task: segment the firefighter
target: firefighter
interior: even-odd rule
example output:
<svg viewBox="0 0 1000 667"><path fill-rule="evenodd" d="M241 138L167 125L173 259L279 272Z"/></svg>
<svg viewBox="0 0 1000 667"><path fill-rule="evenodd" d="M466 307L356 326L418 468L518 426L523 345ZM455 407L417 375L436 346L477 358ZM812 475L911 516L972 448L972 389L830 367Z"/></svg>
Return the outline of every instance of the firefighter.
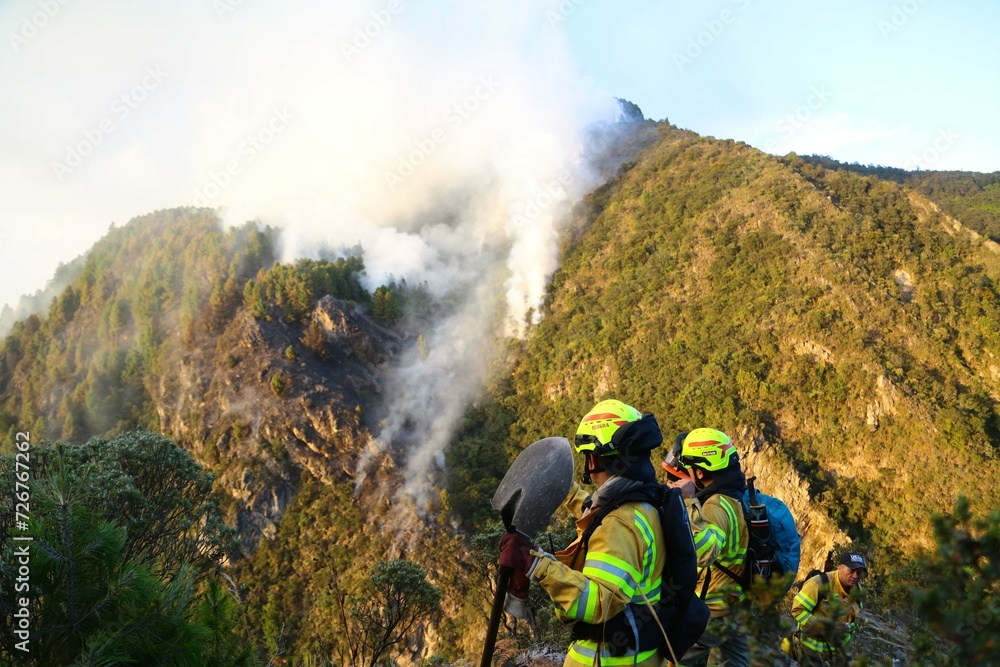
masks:
<svg viewBox="0 0 1000 667"><path fill-rule="evenodd" d="M824 660L832 661L847 651L856 630L856 620L861 607L859 600L861 591L860 583L867 575L868 563L861 554L850 552L842 556L835 570L819 573L807 579L794 599L791 612L799 628L797 639L801 647L802 658L799 663L821 665Z"/></svg>
<svg viewBox="0 0 1000 667"><path fill-rule="evenodd" d="M660 600L666 564L687 553L692 598L695 578L694 550L680 497L673 493L677 519L668 534L678 533L687 543L667 554L659 510L639 494L661 486L656 481L649 453L663 441L655 418L619 401L600 401L581 421L575 437L575 450L585 456L584 481L598 486L590 496L575 482L566 499L567 508L577 517L577 539L566 549L551 556L531 545L525 536L508 532L501 541L501 565L526 573L532 581L537 581L553 601L558 618L573 625L573 640L563 666L579 667L628 665L663 667L669 654L659 651L664 634L670 635L672 626L662 630L649 613ZM672 635L681 652L701 634L708 613L688 639ZM687 613L683 598L670 601L680 617L697 618L697 610ZM516 584L517 574L511 583L515 596L527 597L526 583ZM682 579L684 563L672 566Z"/></svg>
<svg viewBox="0 0 1000 667"><path fill-rule="evenodd" d="M695 645L688 650L681 660L683 667L705 667L713 654L720 656L725 667L748 667L750 661L748 637L724 619L732 612L731 605L746 599L738 580L743 576L749 540L749 532L740 501L746 489L746 483L735 446L725 433L711 428L699 428L692 431L678 435L669 459L672 465L684 470L690 478L676 480L670 484L680 489L687 505L698 560L699 576L697 592L706 602L711 613L711 619L704 633Z"/></svg>

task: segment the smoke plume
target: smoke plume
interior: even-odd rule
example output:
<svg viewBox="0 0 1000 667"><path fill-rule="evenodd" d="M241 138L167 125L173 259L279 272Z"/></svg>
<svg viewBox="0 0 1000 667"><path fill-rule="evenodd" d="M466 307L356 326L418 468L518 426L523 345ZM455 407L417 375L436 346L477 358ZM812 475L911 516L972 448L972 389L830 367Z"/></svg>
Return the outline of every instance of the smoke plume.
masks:
<svg viewBox="0 0 1000 667"><path fill-rule="evenodd" d="M566 212L596 181L596 173L585 158L588 127L614 121L620 112L614 99L576 71L560 26L567 20L556 1L444 0L432 3L401 0L338 3L225 0L153 4L98 1L64 4L17 49L17 87L25 103L15 118L35 140L11 145L8 154L37 166L35 178L64 209L50 212L51 220L72 219L80 239L95 240L109 223L154 209L193 204L221 209L228 223L257 219L283 228L282 260L319 256L322 248L362 246L370 289L393 278L421 284L454 306L425 337L426 350L406 352L383 392L390 413L371 451L404 451L405 495L421 508L431 496L430 484L455 424L483 379L494 331L521 336L528 318L537 318L546 283L557 266L557 238ZM38 7L19 0L0 13L0 27L15 27ZM12 191L10 207L30 208Z"/></svg>

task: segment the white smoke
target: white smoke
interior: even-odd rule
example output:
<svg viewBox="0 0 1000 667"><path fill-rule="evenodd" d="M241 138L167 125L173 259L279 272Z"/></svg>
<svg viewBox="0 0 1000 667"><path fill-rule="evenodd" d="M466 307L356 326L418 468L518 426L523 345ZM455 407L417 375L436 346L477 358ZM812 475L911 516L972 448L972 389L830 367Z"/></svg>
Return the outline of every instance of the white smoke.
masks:
<svg viewBox="0 0 1000 667"><path fill-rule="evenodd" d="M582 157L586 129L595 122L613 120L618 110L612 98L596 92L572 69L559 33L551 29L540 3L517 3L500 8L492 3L438 2L434 13L412 4L404 6L388 27L354 56L350 78L332 80L313 92L310 107L298 107L318 148L311 155L316 175L327 174L327 181L286 184L290 194L273 209L274 222L287 228L284 259L313 255L323 246L360 244L364 249L370 289L392 277L427 283L432 294L458 303L458 308L425 335L426 355L411 348L387 380L383 396L390 413L358 468L357 485L363 485L373 455L404 449L404 486L395 493L400 510L423 509L434 496L432 483L456 424L480 386L491 356L491 337L499 324L511 335L522 334L529 311L536 320L546 284L557 265L559 226L569 208L595 181ZM366 44L355 31L354 47ZM253 209L268 220L266 206ZM346 118L330 126L329 118Z"/></svg>
<svg viewBox="0 0 1000 667"><path fill-rule="evenodd" d="M501 8L491 4L449 2L439 6L452 18L439 32L442 42L431 51L421 51L415 64L405 50L411 26L424 25L416 16L399 15L399 42L373 43L368 81L377 80L406 63L410 85L406 91L393 91L404 111L382 119L379 126L408 127L408 137L392 142L392 150L373 149L385 158L365 162L374 166L354 187L384 189L361 202L358 227L372 286L389 276L427 282L433 294L459 301L459 307L426 336L426 356L411 349L389 379L384 395L391 414L358 468L358 485L363 484L371 458L392 448L406 448L404 485L396 495L401 508L423 509L433 496L432 480L456 425L482 381L491 356L492 332L502 323L508 334L522 334L529 311L536 320L546 284L557 265L559 225L568 209L595 180L582 157L586 129L596 122L614 120L618 108L611 97L596 92L573 70L558 32L546 20L544 3L515 3ZM325 243L335 239L326 232Z"/></svg>
<svg viewBox="0 0 1000 667"><path fill-rule="evenodd" d="M549 0L438 0L432 3L391 0L343 3L219 0L127 4L97 0L67 6L17 52L17 70L9 70L25 103L12 122L35 141L15 144L0 161L0 173L15 173L28 158L38 163L32 177L49 191L11 192L11 208L30 209L19 197L59 203L49 217L72 214L81 238L92 238L91 217L101 226L158 208L193 204L222 209L228 223L257 219L283 228L282 260L318 256L322 248L362 245L370 288L394 278L426 284L432 294L458 306L426 336L427 354L408 353L383 392L391 411L374 449L414 442L406 457L406 494L422 505L430 498L430 481L455 424L482 380L490 355L490 335L501 324L510 335L522 334L529 311L536 320L547 281L557 266L557 239L566 211L596 180L581 157L588 126L617 117L616 101L576 71ZM0 27L15 26L36 7L28 0L16 0L0 12ZM70 157L82 143L91 143L79 161ZM123 94L131 105L128 114L119 113Z"/></svg>

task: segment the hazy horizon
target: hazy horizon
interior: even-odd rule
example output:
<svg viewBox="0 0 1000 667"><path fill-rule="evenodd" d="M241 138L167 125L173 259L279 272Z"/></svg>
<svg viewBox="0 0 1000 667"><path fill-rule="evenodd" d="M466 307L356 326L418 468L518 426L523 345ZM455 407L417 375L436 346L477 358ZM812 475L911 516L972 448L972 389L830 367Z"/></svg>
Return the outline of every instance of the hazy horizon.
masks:
<svg viewBox="0 0 1000 667"><path fill-rule="evenodd" d="M422 7L400 0L372 1L334 8L306 2L288 6L273 1L209 0L158 6L16 0L0 8L0 33L7 38L0 71L13 92L0 109L0 258L9 278L0 285L0 306L44 287L59 264L71 261L104 235L109 226L158 209L188 205L221 206L232 223L257 218L285 229L286 259L304 254L318 241L351 234L344 244L370 243L373 276L440 270L442 259L416 231L458 174L481 179L503 172L505 198L520 205L553 178L578 147L581 127L611 115L610 100L617 95L638 104L649 118L664 119L704 135L736 139L775 154L825 154L844 161L928 169L1000 170L1000 134L990 112L1000 106L996 67L1000 48L989 36L1000 23L1000 8L985 2L941 3L848 0L835 8L729 0L684 7L642 0L625 7L582 0L523 0L498 8L479 2ZM542 270L522 281L510 298L530 308L556 261L548 244ZM522 232L537 238L547 238L556 220ZM418 245L403 257L390 251Z"/></svg>

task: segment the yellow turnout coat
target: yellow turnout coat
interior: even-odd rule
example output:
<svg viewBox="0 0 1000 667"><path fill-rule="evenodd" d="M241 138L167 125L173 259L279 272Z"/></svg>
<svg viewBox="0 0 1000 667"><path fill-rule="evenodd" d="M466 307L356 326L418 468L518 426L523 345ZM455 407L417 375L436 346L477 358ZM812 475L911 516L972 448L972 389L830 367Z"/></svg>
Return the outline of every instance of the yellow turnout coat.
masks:
<svg viewBox="0 0 1000 667"><path fill-rule="evenodd" d="M588 495L575 482L565 502L577 520L577 540L566 549L554 555L556 559L542 558L534 568L532 576L550 596L556 607L556 615L566 623L582 622L598 626L623 613L638 636L638 629L634 621L633 607L645 604L643 593L651 604L659 600L661 577L665 561L663 549L664 539L657 510L647 503L628 502L610 512L592 534L586 550L582 548L580 537L589 525L592 511L583 516L583 505ZM588 667L597 664L613 667L627 665L643 667L661 667L666 661L660 658L656 649L613 656L601 642L580 639L570 645L564 667Z"/></svg>

